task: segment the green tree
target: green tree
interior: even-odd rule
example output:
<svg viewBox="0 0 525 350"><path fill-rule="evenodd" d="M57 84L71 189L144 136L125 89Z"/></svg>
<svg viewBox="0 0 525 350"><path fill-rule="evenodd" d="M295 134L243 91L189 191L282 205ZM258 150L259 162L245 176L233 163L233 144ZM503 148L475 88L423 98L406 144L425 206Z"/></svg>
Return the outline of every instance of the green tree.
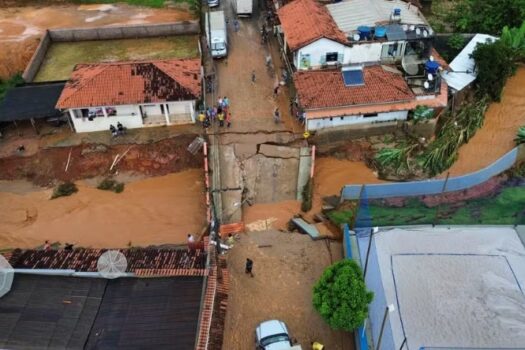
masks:
<svg viewBox="0 0 525 350"><path fill-rule="evenodd" d="M460 0L451 13L451 17L457 29L464 32L477 33L481 33L499 35L504 26L515 27L519 27L525 17L525 0Z"/></svg>
<svg viewBox="0 0 525 350"><path fill-rule="evenodd" d="M349 331L356 329L362 325L368 314L368 306L373 298L373 293L367 290L361 269L355 261L346 259L335 263L327 268L314 286L313 291L313 303L314 307L321 315L326 322L334 329L339 329Z"/></svg>
<svg viewBox="0 0 525 350"><path fill-rule="evenodd" d="M514 56L519 60L523 60L525 57L525 20L519 28L510 28L506 25L503 29L500 39L505 45L511 48L514 52Z"/></svg>
<svg viewBox="0 0 525 350"><path fill-rule="evenodd" d="M493 100L500 101L502 91L508 78L513 75L516 69L516 55L515 50L505 44L502 40L498 41L478 44L472 55L476 64L477 72L476 85L480 94L489 96Z"/></svg>

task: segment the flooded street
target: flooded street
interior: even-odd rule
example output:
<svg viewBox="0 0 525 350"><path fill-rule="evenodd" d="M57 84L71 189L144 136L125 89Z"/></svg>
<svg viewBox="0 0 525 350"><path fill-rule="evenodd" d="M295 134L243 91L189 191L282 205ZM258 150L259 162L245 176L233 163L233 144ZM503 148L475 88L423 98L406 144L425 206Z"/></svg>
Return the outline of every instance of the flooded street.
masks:
<svg viewBox="0 0 525 350"><path fill-rule="evenodd" d="M77 183L79 191L71 196L50 200L52 190L42 190L24 193L0 192L0 207L10 209L0 212L0 248L16 247L23 248L31 248L42 244L46 239L51 242L72 243L84 247L121 247L185 243L188 233L200 233L205 223L205 208L202 175L202 169L194 169L164 176L145 179L126 184L125 190L119 194L96 189L81 181ZM13 186L0 186L0 190L14 191Z"/></svg>
<svg viewBox="0 0 525 350"><path fill-rule="evenodd" d="M515 76L511 77L507 82L503 92L501 102L497 103L492 103L487 110L483 127L477 131L475 135L469 142L460 148L458 159L450 169L450 175L455 176L462 175L482 169L495 161L515 147L514 139L519 127L525 125L525 88L525 67L520 67L517 71Z"/></svg>
<svg viewBox="0 0 525 350"><path fill-rule="evenodd" d="M162 23L182 21L193 19L193 15L187 11L175 9L156 9L130 6L125 4L111 5L72 5L14 7L0 8L0 44L3 48L0 52L0 78L4 78L24 70L38 45L40 37L46 29L57 28L82 28L104 26L110 26L130 24Z"/></svg>

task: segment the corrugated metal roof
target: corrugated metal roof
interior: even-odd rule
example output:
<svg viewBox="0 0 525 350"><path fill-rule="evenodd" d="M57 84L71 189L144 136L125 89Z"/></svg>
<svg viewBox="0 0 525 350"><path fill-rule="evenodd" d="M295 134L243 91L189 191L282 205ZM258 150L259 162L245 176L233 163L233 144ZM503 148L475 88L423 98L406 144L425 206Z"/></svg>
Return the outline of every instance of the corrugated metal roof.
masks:
<svg viewBox="0 0 525 350"><path fill-rule="evenodd" d="M498 38L490 35L482 34L476 34L471 40L454 59L449 65L449 66L452 71L449 72L445 71L442 76L450 87L457 91L461 91L463 89L475 80L477 75L475 71L475 64L474 59L470 57L478 44L487 42L489 40L497 40Z"/></svg>
<svg viewBox="0 0 525 350"><path fill-rule="evenodd" d="M389 22L391 14L395 8L401 9L401 23L406 24L427 24L425 19L418 9L418 8L403 1L399 0L387 1L389 0L348 0L339 3L327 5L327 8L340 29L346 33L349 33L356 30L358 26L364 25L369 26L375 26L378 24L385 24Z"/></svg>

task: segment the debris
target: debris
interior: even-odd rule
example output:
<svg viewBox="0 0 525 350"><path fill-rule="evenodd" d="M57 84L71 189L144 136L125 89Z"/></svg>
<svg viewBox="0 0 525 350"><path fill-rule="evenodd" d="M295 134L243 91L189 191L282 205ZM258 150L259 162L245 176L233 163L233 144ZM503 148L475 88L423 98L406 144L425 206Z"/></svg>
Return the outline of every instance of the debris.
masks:
<svg viewBox="0 0 525 350"><path fill-rule="evenodd" d="M65 170L66 173L68 170L69 165L70 163L72 151L72 148L70 148L70 149L66 165Z"/></svg>

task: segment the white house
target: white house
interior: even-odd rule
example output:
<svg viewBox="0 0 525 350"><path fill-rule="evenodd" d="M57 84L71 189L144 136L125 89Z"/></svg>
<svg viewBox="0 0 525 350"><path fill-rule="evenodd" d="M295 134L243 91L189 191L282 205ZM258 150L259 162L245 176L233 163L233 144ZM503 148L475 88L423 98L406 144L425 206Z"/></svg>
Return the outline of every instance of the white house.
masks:
<svg viewBox="0 0 525 350"><path fill-rule="evenodd" d="M87 64L80 64L76 66L56 105L57 109L67 110L76 132L87 132L109 130L110 125L116 126L120 122L125 128L137 128L151 126L194 123L196 102L201 98L201 65L199 59L187 59L183 60L164 60Z"/></svg>

